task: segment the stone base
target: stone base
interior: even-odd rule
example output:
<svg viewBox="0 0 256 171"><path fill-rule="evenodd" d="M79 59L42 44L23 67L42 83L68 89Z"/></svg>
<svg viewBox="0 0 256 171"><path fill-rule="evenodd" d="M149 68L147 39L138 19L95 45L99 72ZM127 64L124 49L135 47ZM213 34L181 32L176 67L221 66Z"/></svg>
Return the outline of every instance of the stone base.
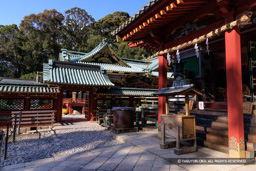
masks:
<svg viewBox="0 0 256 171"><path fill-rule="evenodd" d="M177 155L185 154L195 152L197 151L197 147L193 146L191 147L186 146L179 148L180 149L176 148L174 149L174 153Z"/></svg>
<svg viewBox="0 0 256 171"><path fill-rule="evenodd" d="M254 160L255 156L255 152L253 151L245 151L245 157L248 158L252 159L253 158Z"/></svg>
<svg viewBox="0 0 256 171"><path fill-rule="evenodd" d="M112 126L111 131L112 132L116 134L123 133L134 132L138 132L138 127L130 128L113 128Z"/></svg>
<svg viewBox="0 0 256 171"><path fill-rule="evenodd" d="M244 139L242 138L240 138L240 143L238 143L235 137L231 137L229 141L229 157L232 158L244 158L246 157L245 152L245 148Z"/></svg>
<svg viewBox="0 0 256 171"><path fill-rule="evenodd" d="M165 142L165 144L160 143L162 144L160 144L160 148L163 149L172 148L176 146L176 142L174 141L172 142Z"/></svg>
<svg viewBox="0 0 256 171"><path fill-rule="evenodd" d="M246 144L247 146L247 150L250 151L256 151L256 143L247 142Z"/></svg>
<svg viewBox="0 0 256 171"><path fill-rule="evenodd" d="M161 138L162 136L161 131L158 131L158 137Z"/></svg>
<svg viewBox="0 0 256 171"><path fill-rule="evenodd" d="M246 157L245 150L240 150L236 151L231 149L231 151L229 148L229 157L232 158L245 158Z"/></svg>

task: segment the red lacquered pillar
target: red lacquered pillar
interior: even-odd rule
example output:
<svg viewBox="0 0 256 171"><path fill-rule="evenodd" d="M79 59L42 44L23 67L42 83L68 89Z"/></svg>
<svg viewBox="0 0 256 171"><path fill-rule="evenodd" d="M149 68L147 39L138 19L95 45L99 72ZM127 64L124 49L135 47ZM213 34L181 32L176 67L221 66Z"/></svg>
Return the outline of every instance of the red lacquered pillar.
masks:
<svg viewBox="0 0 256 171"><path fill-rule="evenodd" d="M166 88L167 86L167 60L165 56L159 56L159 74L158 87L160 92L161 88ZM165 106L166 104L166 97L160 96L158 98L158 126L160 126L161 122L161 114L166 114Z"/></svg>
<svg viewBox="0 0 256 171"><path fill-rule="evenodd" d="M62 120L62 110L63 96L63 90L61 86L59 86L58 102L57 113L56 122L61 122Z"/></svg>
<svg viewBox="0 0 256 171"><path fill-rule="evenodd" d="M229 145L229 156L232 158L245 158L244 132L243 111L242 85L241 59L241 50L240 31L238 27L234 29L226 32L225 35L226 60L226 65L227 87L227 93L228 115L228 123Z"/></svg>
<svg viewBox="0 0 256 171"><path fill-rule="evenodd" d="M95 93L94 95L94 91L92 87L89 92L89 119L88 117L89 121L93 121L96 113L96 101L97 97Z"/></svg>

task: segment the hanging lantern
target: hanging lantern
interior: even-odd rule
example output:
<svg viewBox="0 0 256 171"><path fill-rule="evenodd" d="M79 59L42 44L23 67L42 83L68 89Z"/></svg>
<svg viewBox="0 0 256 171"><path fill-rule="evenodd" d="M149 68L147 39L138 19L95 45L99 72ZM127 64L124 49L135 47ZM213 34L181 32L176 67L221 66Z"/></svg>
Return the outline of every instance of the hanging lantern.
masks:
<svg viewBox="0 0 256 171"><path fill-rule="evenodd" d="M208 54L208 56L210 51L209 48L209 40L207 36L206 41L206 51Z"/></svg>
<svg viewBox="0 0 256 171"><path fill-rule="evenodd" d="M194 49L195 49L195 53L198 59L199 55L199 49L197 44L196 42Z"/></svg>
<svg viewBox="0 0 256 171"><path fill-rule="evenodd" d="M171 57L169 53L168 52L167 57L168 65L172 64L171 63Z"/></svg>
<svg viewBox="0 0 256 171"><path fill-rule="evenodd" d="M180 54L178 49L176 52L176 54L178 63L180 63Z"/></svg>

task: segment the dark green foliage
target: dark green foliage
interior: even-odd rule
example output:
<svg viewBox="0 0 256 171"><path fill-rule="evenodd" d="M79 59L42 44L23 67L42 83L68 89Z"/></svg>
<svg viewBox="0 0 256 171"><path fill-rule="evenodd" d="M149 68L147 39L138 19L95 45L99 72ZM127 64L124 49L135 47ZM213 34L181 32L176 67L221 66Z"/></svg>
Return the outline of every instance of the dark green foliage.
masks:
<svg viewBox="0 0 256 171"><path fill-rule="evenodd" d="M29 79L36 80L36 74L37 76L36 72L32 72L34 73L25 74L19 77L22 79Z"/></svg>
<svg viewBox="0 0 256 171"><path fill-rule="evenodd" d="M97 34L101 35L101 36L106 38L110 41L114 41L115 37L111 35L111 32L121 25L123 23L129 19L130 18L129 14L125 12L121 12L117 11L112 14L110 14L99 20L93 25L94 31Z"/></svg>
<svg viewBox="0 0 256 171"><path fill-rule="evenodd" d="M61 48L78 51L88 52L95 48L102 40L106 38L118 56L123 58L142 59L152 54L151 53L139 48L130 48L127 42L116 43L114 36L110 33L127 20L130 17L128 13L122 12L114 12L95 22L94 18L83 9L75 7L65 12L65 16L54 9L50 10L44 10L44 12L37 14L32 14L24 17L20 24L19 29L16 24L6 26L0 25L0 76L9 77L13 77L30 79L34 78L37 71L42 71L43 63L46 63L50 59L58 60L59 54L61 52Z"/></svg>
<svg viewBox="0 0 256 171"><path fill-rule="evenodd" d="M7 72L11 71L10 67L12 67L12 72L17 78L22 71L22 64L24 59L22 51L23 36L20 32L17 26L18 25L12 24L14 25L8 25L6 26L0 25L0 61L1 65L0 68L3 69L0 75L4 75L8 76L13 74Z"/></svg>
<svg viewBox="0 0 256 171"><path fill-rule="evenodd" d="M20 26L20 30L23 34L24 38L22 49L24 52L24 60L23 65L24 63L25 71L21 74L24 74L42 70L42 64L50 59L58 59L58 55L60 51L61 47L60 40L61 42L62 29L64 17L62 14L53 9L54 10L46 10L42 13L36 14L38 15L33 14L24 17L24 18L21 22Z"/></svg>
<svg viewBox="0 0 256 171"><path fill-rule="evenodd" d="M91 25L95 22L94 18L90 15L83 9L81 9L76 7L69 10L65 11L65 21L63 27L62 34L63 38L62 42L63 44L63 48L70 49L68 50L82 51L86 50L86 46L88 37L91 34L90 29Z"/></svg>

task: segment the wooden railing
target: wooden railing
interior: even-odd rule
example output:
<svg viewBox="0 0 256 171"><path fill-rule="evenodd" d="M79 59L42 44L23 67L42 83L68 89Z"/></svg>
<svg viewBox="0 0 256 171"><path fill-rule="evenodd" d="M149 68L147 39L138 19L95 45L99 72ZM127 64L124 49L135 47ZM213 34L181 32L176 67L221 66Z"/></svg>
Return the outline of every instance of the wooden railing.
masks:
<svg viewBox="0 0 256 171"><path fill-rule="evenodd" d="M51 127L53 127L54 119L54 110L42 110L38 111L16 111L12 112L12 116L13 120L12 119L13 125L18 125L18 134L20 131L20 127L23 125L37 126L42 125L51 125Z"/></svg>
<svg viewBox="0 0 256 171"><path fill-rule="evenodd" d="M72 99L74 98L64 98L63 100L63 104L68 103L85 103L88 101L86 99L80 98Z"/></svg>

